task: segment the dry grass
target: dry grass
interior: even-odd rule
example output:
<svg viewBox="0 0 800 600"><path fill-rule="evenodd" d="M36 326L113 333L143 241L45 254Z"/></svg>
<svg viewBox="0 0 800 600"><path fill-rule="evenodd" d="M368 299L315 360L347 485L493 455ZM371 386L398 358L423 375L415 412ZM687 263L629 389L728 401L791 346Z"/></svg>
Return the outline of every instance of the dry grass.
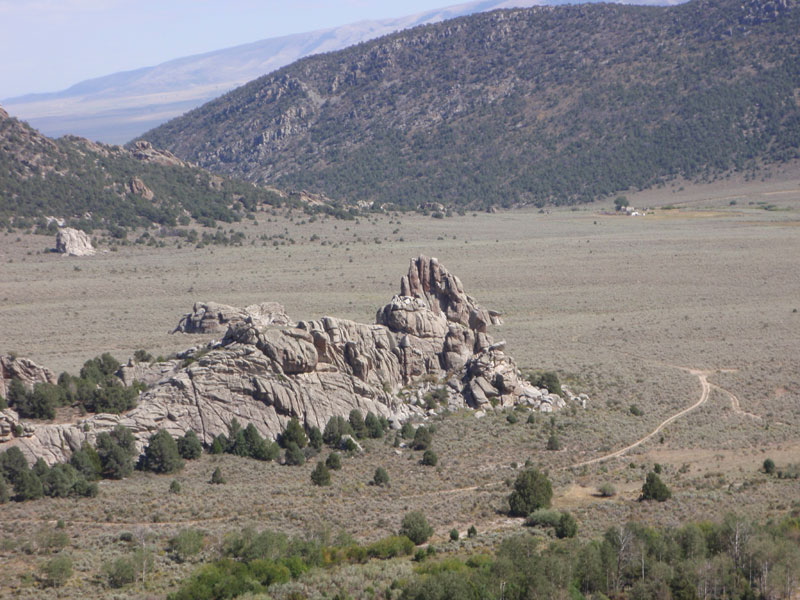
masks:
<svg viewBox="0 0 800 600"><path fill-rule="evenodd" d="M300 468L233 458L204 456L177 476L184 490L178 496L166 493L172 478L137 473L127 481L103 483L98 499L40 501L2 506L0 555L5 568L0 592L30 599L45 594L30 577L45 550L25 544L63 518L77 569L62 597L161 595L193 567L174 563L162 552L168 537L189 524L208 531L206 556L211 556L225 532L249 524L300 534L324 528L343 529L360 539L373 539L396 530L405 511L423 509L437 530L436 543L447 548L447 531L475 523L481 535L463 544L466 549L488 546L520 525L502 514L507 485L527 459L550 471L556 490L555 506L575 513L586 536L629 518L672 525L688 518L711 518L731 509L763 518L793 508L787 498L798 497L800 482L766 477L757 470L768 455L781 465L800 461L797 406L800 394L800 291L798 274L800 191L796 177L771 182L664 189L628 197L635 206L681 205L643 218L603 216L596 206L541 214L531 211L434 219L418 216L380 217L343 222L258 214L259 225L245 224L249 244L241 248L161 249L134 246L80 260L37 252L52 241L38 236L0 235L0 352L14 351L58 370L77 370L85 360L107 350L123 361L139 347L161 355L198 343L198 337L166 335L196 299L240 305L269 300L281 302L295 319L314 318L329 314L367 321L397 290L410 258L420 253L437 256L481 304L505 313L505 324L494 331L523 368L554 369L578 391L591 394L589 409L562 412L555 419L564 450L545 451L550 419L509 424L502 414L479 419L459 412L440 421L433 445L441 461L437 468L419 466L419 453L393 448L390 440L368 442L365 455L346 459L329 489L310 486L315 459ZM148 591L136 587L122 593L102 588L101 565L105 558L132 550L119 536L124 531L147 532L158 554ZM620 459L573 470L568 466L631 443L700 396L698 379L676 366L714 371L708 381L735 394L742 408L760 419L734 412L729 395L714 389L705 405L668 426L663 433ZM676 498L664 504L636 503L647 468L661 462ZM253 236L285 231L298 243L284 246L249 245ZM367 485L377 465L386 467L392 482L388 490ZM594 490L610 481L619 492L614 498L598 499ZM206 483L218 463L229 481L222 487ZM764 201L788 210L766 211L756 203ZM644 409L641 417L629 413L631 403Z"/></svg>

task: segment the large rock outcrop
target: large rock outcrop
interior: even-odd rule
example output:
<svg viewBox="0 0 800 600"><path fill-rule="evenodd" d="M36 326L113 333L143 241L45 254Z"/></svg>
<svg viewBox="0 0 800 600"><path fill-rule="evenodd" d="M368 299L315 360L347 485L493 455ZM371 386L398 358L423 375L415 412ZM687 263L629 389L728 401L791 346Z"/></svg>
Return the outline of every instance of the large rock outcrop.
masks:
<svg viewBox="0 0 800 600"><path fill-rule="evenodd" d="M274 302L255 304L242 308L210 302L196 302L193 307L192 312L184 315L173 332L194 333L200 334L225 332L229 326L241 322L251 321L255 325L261 327L290 325L291 321L281 304Z"/></svg>
<svg viewBox="0 0 800 600"><path fill-rule="evenodd" d="M95 250L92 245L89 235L82 231L72 228L66 227L58 230L56 238L56 251L63 254L71 256L89 256L95 254Z"/></svg>
<svg viewBox="0 0 800 600"><path fill-rule="evenodd" d="M414 415L423 416L433 407L422 401L422 390L437 386L446 387L449 406L508 406L519 403L550 411L554 400L524 381L513 360L504 353L504 342L493 344L486 330L501 317L481 307L464 290L460 281L433 258L420 257L411 261L408 274L401 279L401 293L378 311L374 326L331 317L276 328L274 320L261 318L251 308L225 310L221 319L219 305L201 304L182 321L184 329L210 331L226 322L228 328L223 338L187 355L192 363L180 367L177 362L143 367L139 377L151 376L152 387L141 395L137 407L123 415L94 415L74 424L42 425L14 440L29 456L41 456L49 462L64 459L85 440L93 441L97 433L120 423L132 429L141 447L152 432L162 428L177 436L192 428L206 444L226 431L233 417L244 425L252 422L261 434L275 439L291 418L297 418L306 426L323 428L332 415L347 416L353 408L385 417L396 425ZM136 364L122 368L123 378L137 378Z"/></svg>

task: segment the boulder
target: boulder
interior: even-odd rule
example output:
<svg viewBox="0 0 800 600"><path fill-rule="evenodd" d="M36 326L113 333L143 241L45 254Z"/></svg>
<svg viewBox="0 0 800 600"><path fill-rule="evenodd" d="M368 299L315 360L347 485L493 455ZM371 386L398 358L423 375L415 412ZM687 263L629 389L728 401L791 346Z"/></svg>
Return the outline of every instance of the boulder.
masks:
<svg viewBox="0 0 800 600"><path fill-rule="evenodd" d="M149 201L154 199L154 193L145 184L141 178L137 177L132 177L127 184L127 189L131 194L140 196Z"/></svg>
<svg viewBox="0 0 800 600"><path fill-rule="evenodd" d="M56 251L65 255L72 256L88 256L96 254L91 242L90 237L85 232L72 228L66 227L58 230L56 238Z"/></svg>
<svg viewBox="0 0 800 600"><path fill-rule="evenodd" d="M172 333L180 332L196 334L219 333L225 332L230 325L241 323L249 323L254 326L263 328L271 325L282 326L289 325L291 321L285 312L283 306L275 302L267 302L248 306L244 308L239 308L212 302L196 302L193 307L192 312L184 315Z"/></svg>

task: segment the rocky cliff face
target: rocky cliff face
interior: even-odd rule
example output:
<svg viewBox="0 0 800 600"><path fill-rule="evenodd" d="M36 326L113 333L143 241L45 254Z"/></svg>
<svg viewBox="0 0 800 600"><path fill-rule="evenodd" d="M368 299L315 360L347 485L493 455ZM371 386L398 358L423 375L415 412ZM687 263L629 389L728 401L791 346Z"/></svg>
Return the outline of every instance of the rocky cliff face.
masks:
<svg viewBox="0 0 800 600"><path fill-rule="evenodd" d="M396 426L415 415L423 417L427 410L410 391L422 385L446 386L449 407L509 406L521 402L547 411L564 403L524 382L512 358L504 354L504 342L494 344L486 331L491 324L499 322L500 314L484 309L465 292L460 281L433 258L420 257L412 260L408 273L401 281L401 292L379 311L374 326L330 317L277 328L254 314L231 320L223 339L192 355L193 363L180 369L177 362L149 367L124 366L123 378L137 377L153 385L141 396L137 407L123 415L94 415L74 424L39 425L10 442L20 446L29 457L41 456L50 462L64 460L85 440L93 441L97 434L120 423L132 429L141 447L152 432L162 428L177 436L192 428L206 444L226 431L233 417L245 426L252 422L261 434L274 439L293 417L308 427L323 428L332 415L347 416L353 408L385 417Z"/></svg>
<svg viewBox="0 0 800 600"><path fill-rule="evenodd" d="M69 256L90 256L95 254L95 250L91 243L90 236L83 231L72 228L66 227L59 229L56 238L56 251Z"/></svg>

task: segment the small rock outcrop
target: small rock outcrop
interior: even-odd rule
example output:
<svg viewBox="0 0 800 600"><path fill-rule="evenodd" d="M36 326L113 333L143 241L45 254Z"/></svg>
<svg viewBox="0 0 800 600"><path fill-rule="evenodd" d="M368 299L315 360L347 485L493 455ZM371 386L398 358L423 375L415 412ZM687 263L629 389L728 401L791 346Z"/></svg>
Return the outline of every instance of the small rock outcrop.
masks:
<svg viewBox="0 0 800 600"><path fill-rule="evenodd" d="M0 395L4 398L8 398L8 388L12 379L19 379L30 391L36 383L49 383L53 384L57 383L57 378L54 372L44 367L38 365L29 359L8 355L0 355Z"/></svg>
<svg viewBox="0 0 800 600"><path fill-rule="evenodd" d="M59 229L56 238L56 251L63 254L71 256L89 256L95 254L95 250L92 245L89 235L82 231L72 228L67 227Z"/></svg>
<svg viewBox="0 0 800 600"><path fill-rule="evenodd" d="M306 426L324 428L331 416L347 416L353 408L387 418L394 427L414 416L422 417L442 406L454 409L470 406L482 413L494 406L509 406L521 403L547 412L563 405L563 401L525 382L511 357L505 354L505 342L493 343L486 330L500 321L499 313L486 310L464 291L461 281L432 258L421 256L411 261L408 274L401 279L400 293L376 313L376 323L371 325L330 317L289 325L282 307L273 303L240 309L207 303L196 303L193 312L185 316L177 330L208 333L227 327L224 337L202 349L184 353L191 361L126 365L119 373L128 386L135 378L152 386L140 396L137 407L123 415L93 415L74 424L37 425L34 430L12 440L30 457L40 456L49 462L66 459L84 440L93 441L97 434L120 423L132 430L141 449L153 431L163 428L176 437L191 429L208 445L236 418L243 426L252 423L262 435L275 439L293 417Z"/></svg>
<svg viewBox="0 0 800 600"><path fill-rule="evenodd" d="M291 321L281 304L274 302L267 302L248 306L244 308L239 308L211 302L196 302L193 307L192 312L183 316L173 333L179 332L197 334L224 333L230 325L248 321L257 327L280 326L290 325Z"/></svg>
<svg viewBox="0 0 800 600"><path fill-rule="evenodd" d="M146 200L153 200L155 196L153 192L147 187L142 179L138 177L131 177L126 186L129 193L140 196Z"/></svg>

